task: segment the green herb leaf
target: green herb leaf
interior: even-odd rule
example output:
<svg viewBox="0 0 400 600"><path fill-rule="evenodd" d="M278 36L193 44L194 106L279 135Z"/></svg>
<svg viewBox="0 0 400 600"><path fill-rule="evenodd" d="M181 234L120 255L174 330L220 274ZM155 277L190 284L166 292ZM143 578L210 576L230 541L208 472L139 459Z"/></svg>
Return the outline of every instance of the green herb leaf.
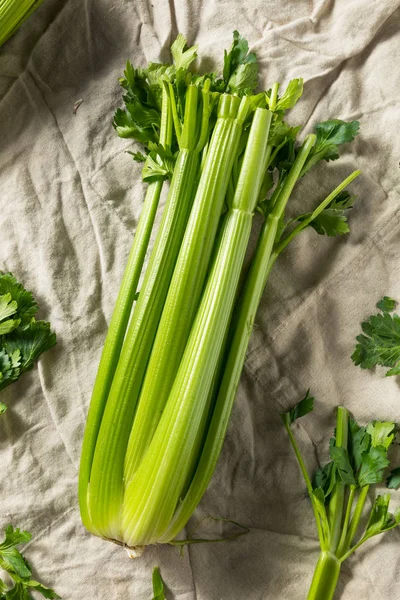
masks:
<svg viewBox="0 0 400 600"><path fill-rule="evenodd" d="M33 298L32 293L27 291L15 278L11 273L0 273L0 386L0 390L18 379L23 372L31 368L41 353L53 346L56 342L56 336L51 332L49 323L42 321L36 321L35 317L38 307ZM3 403L0 409L0 414L6 409Z"/></svg>
<svg viewBox="0 0 400 600"><path fill-rule="evenodd" d="M385 494L385 495L377 497L373 505L365 533L364 538L367 539L394 528L400 524L400 516L398 511L395 515L388 512L388 510L390 499L390 494Z"/></svg>
<svg viewBox="0 0 400 600"><path fill-rule="evenodd" d="M391 312L395 309L397 302L393 299L387 296L384 296L376 305L378 309L379 309L383 312Z"/></svg>
<svg viewBox="0 0 400 600"><path fill-rule="evenodd" d="M185 38L182 34L178 34L178 35L171 47L171 53L177 70L182 69L188 69L191 63L196 59L198 46L196 45L189 48Z"/></svg>
<svg viewBox="0 0 400 600"><path fill-rule="evenodd" d="M29 592L31 588L38 592L44 597L50 599L59 599L60 597L51 589L36 581L31 579L32 572L29 564L23 556L17 549L18 545L25 543L31 540L31 534L9 525L5 530L5 539L0 545L0 567L8 573L14 583L13 587L9 588L0 579L0 593L3 594L0 599L5 598L5 600L33 600Z"/></svg>
<svg viewBox="0 0 400 600"><path fill-rule="evenodd" d="M303 93L303 78L298 78L290 81L282 97L279 97L276 106L276 111L284 111L288 109L293 108Z"/></svg>
<svg viewBox="0 0 400 600"><path fill-rule="evenodd" d="M248 42L240 35L238 31L234 31L233 36L233 42L229 54L226 50L224 53L224 61L223 76L226 86L225 91L229 93L236 93L240 95L247 93L251 93L258 85L258 66L256 60L256 54L248 52L249 48Z"/></svg>
<svg viewBox="0 0 400 600"><path fill-rule="evenodd" d="M385 375L397 375L400 371L400 317L396 314L391 315L385 311L383 314L372 315L368 321L362 323L363 333L356 337L358 343L355 350L352 355L352 359L354 363L362 368L372 368L378 365L392 368Z"/></svg>
<svg viewBox="0 0 400 600"><path fill-rule="evenodd" d="M353 141L359 130L359 121L346 122L338 119L334 119L316 124L315 131L317 137L316 142L306 162L302 171L302 176L315 164L321 160L327 161L339 159L339 145Z"/></svg>
<svg viewBox="0 0 400 600"><path fill-rule="evenodd" d="M368 485L380 483L383 481L384 469L389 465L389 461L387 457L387 450L382 446L376 446L378 447L371 446L368 452L363 454L362 463L358 478L358 483L361 487Z"/></svg>
<svg viewBox="0 0 400 600"><path fill-rule="evenodd" d="M315 398L310 395L310 390L307 390L306 395L298 404L289 411L281 415L282 419L287 420L288 424L290 425L299 418L304 416L313 411L314 402Z"/></svg>
<svg viewBox="0 0 400 600"><path fill-rule="evenodd" d="M12 299L11 293L0 295L0 335L6 334L13 330L19 325L20 321L19 319L10 319L9 317L13 315L17 312L18 305L16 301Z"/></svg>
<svg viewBox="0 0 400 600"><path fill-rule="evenodd" d="M395 437L395 433L396 425L392 422L374 421L369 423L367 427L367 431L371 438L371 443L373 447L383 446L387 450L393 442Z"/></svg>
<svg viewBox="0 0 400 600"><path fill-rule="evenodd" d="M18 528L14 530L12 525L8 525L5 530L5 539L0 545L0 566L6 571L12 574L13 573L22 578L29 578L31 575L30 567L24 558L16 548L19 544L28 542L31 538L31 536L27 531L22 531Z"/></svg>
<svg viewBox="0 0 400 600"><path fill-rule="evenodd" d="M349 454L347 450L341 447L334 445L330 446L330 456L335 465L337 469L338 474L342 482L347 485L355 485L356 483L352 466L350 462Z"/></svg>
<svg viewBox="0 0 400 600"><path fill-rule="evenodd" d="M158 567L154 567L152 575L153 595L154 593L153 598L152 600L165 600L164 587L162 578Z"/></svg>
<svg viewBox="0 0 400 600"><path fill-rule="evenodd" d="M27 371L33 367L33 364L42 353L48 350L56 344L56 336L51 331L49 323L42 321L33 321L28 329L24 331L16 330L7 336L3 341L4 347L9 356L15 359L20 351L21 360L21 372Z"/></svg>
<svg viewBox="0 0 400 600"><path fill-rule="evenodd" d="M13 313L20 322L20 328L24 328L28 327L31 320L35 315L38 309L38 307L31 292L27 291L15 278L12 273L5 273L0 270L0 296L11 296L11 301L17 303L17 310ZM6 332L2 332L3 335Z"/></svg>
<svg viewBox="0 0 400 600"><path fill-rule="evenodd" d="M346 211L353 207L355 196L351 196L347 191L343 191L334 199L330 205L326 208L314 219L309 224L318 234L323 235L332 236L347 234L350 230L348 224ZM309 218L312 212L299 215L296 220L303 221Z"/></svg>
<svg viewBox="0 0 400 600"><path fill-rule="evenodd" d="M348 443L349 453L354 472L358 473L362 463L364 454L369 450L371 443L371 436L367 432L366 427L360 427L355 421L350 419L349 424L349 439Z"/></svg>
<svg viewBox="0 0 400 600"><path fill-rule="evenodd" d="M316 472L314 478L314 489L319 488L323 490L325 498L328 498L332 492L336 482L337 482L337 468L334 462L330 460L330 462Z"/></svg>
<svg viewBox="0 0 400 600"><path fill-rule="evenodd" d="M389 489L399 489L400 485L400 467L396 467L398 468L393 469L388 477L386 481L386 484Z"/></svg>
<svg viewBox="0 0 400 600"><path fill-rule="evenodd" d="M25 584L27 588L31 588L35 591L39 593L45 598L53 600L54 599L60 599L61 597L53 590L34 580L30 580L25 583Z"/></svg>

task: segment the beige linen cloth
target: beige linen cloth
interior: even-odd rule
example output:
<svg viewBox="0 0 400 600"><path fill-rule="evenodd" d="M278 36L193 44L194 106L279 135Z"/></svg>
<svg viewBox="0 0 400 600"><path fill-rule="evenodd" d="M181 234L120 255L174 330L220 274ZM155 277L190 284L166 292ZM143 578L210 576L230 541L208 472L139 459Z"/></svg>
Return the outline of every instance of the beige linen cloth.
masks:
<svg viewBox="0 0 400 600"><path fill-rule="evenodd" d="M312 512L301 476L278 414L296 402L309 386L317 399L316 412L295 427L310 470L327 458L328 441L334 427L334 407L343 402L362 423L373 418L400 419L399 381L353 367L350 357L361 319L373 312L375 303L384 293L400 299L399 237L400 83L400 0L254 0L248 3L237 0L147 0L46 0L39 10L0 51L0 269L11 271L34 292L41 308L41 317L51 321L59 341L32 372L1 394L9 409L0 421L1 497L0 527L10 522L33 533L34 538L25 551L38 575L66 600L150 600L152 566L159 564L168 587L167 597L182 600L304 600L319 551ZM323 164L299 186L291 209L299 211L313 205L357 166L364 172L352 187L359 197L351 216L351 234L340 239L323 238L310 229L291 245L274 270L260 308L223 453L210 486L189 526L208 514L233 519L250 528L252 532L232 543L196 545L186 548L182 558L175 547L150 547L139 560L130 561L122 549L88 534L81 524L77 502L77 473L85 418L102 345L144 196L139 167L125 151L132 143L117 138L110 124L114 110L122 103L118 80L127 58L139 65L169 58L169 46L179 31L200 45L201 69L221 65L223 49L229 47L234 28L244 34L260 60L262 89L278 79L284 86L292 77L304 77L305 93L289 120L305 124L308 133L316 122L330 118L360 119L361 134L337 163ZM400 530L371 541L344 565L337 597L343 600L385 600L399 598ZM206 532L218 536L229 533L229 525L209 524ZM74 117L73 106L78 99L84 100Z"/></svg>

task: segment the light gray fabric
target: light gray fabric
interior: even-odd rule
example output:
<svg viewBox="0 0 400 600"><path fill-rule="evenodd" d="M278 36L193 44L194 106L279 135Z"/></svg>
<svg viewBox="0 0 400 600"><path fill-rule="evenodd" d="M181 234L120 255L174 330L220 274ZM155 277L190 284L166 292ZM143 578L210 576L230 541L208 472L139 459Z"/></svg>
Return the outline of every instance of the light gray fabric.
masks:
<svg viewBox="0 0 400 600"><path fill-rule="evenodd" d="M344 403L361 422L378 417L400 420L400 397L397 379L356 369L349 359L361 319L369 314L384 293L400 298L399 235L400 79L397 59L400 53L399 0L316 0L255 0L251 3L229 0L136 1L48 0L0 52L0 269L12 271L36 295L43 318L50 320L58 336L58 345L42 358L37 368L1 395L10 408L0 421L1 466L1 526L9 522L33 532L34 540L25 550L37 573L67 600L149 600L151 566L160 564L171 598L182 600L292 600L305 598L318 552L312 513L301 476L279 418L279 412L295 403L309 386L317 398L316 413L295 428L311 470L326 457L336 404ZM232 543L189 546L182 558L174 547L149 548L140 560L130 562L121 549L87 534L81 525L76 497L77 471L84 423L100 352L143 198L140 169L124 151L131 143L117 138L109 122L122 97L117 81L128 57L136 64L167 58L169 45L179 31L199 44L203 68L221 62L222 50L229 47L233 28L245 35L260 59L262 85L304 76L305 95L291 116L291 122L307 123L306 130L326 118L360 119L362 133L339 163L323 165L299 186L292 208L310 206L356 167L364 174L351 188L360 196L351 218L352 234L344 239L321 238L312 231L303 234L281 258L272 275L259 312L228 435L215 476L192 522L207 514L231 518L251 528L251 533ZM398 598L400 531L370 543L344 566L340 586L342 600ZM228 529L215 523L207 528L219 536ZM72 112L75 100L84 99L75 117Z"/></svg>

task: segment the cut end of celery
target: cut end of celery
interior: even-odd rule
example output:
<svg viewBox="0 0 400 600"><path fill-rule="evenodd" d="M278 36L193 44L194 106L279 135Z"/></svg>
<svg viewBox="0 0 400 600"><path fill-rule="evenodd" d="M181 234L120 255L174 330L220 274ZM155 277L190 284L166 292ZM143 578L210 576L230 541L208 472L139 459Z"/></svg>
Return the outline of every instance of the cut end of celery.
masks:
<svg viewBox="0 0 400 600"><path fill-rule="evenodd" d="M138 558L143 554L145 547L146 546L136 546L132 547L125 547L125 549L127 553L129 558L133 559Z"/></svg>

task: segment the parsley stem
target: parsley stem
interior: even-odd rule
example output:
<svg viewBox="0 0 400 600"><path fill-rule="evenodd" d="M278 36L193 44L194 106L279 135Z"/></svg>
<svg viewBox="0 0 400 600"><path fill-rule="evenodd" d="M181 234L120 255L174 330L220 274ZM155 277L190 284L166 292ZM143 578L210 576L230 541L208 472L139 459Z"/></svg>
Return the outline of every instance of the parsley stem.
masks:
<svg viewBox="0 0 400 600"><path fill-rule="evenodd" d="M329 512L331 516L331 529L330 550L333 554L336 552L340 539L343 516L345 485L340 481L338 481L335 486L329 504ZM339 406L337 412L336 437L336 446L347 450L348 438L348 428L349 412L343 407Z"/></svg>

